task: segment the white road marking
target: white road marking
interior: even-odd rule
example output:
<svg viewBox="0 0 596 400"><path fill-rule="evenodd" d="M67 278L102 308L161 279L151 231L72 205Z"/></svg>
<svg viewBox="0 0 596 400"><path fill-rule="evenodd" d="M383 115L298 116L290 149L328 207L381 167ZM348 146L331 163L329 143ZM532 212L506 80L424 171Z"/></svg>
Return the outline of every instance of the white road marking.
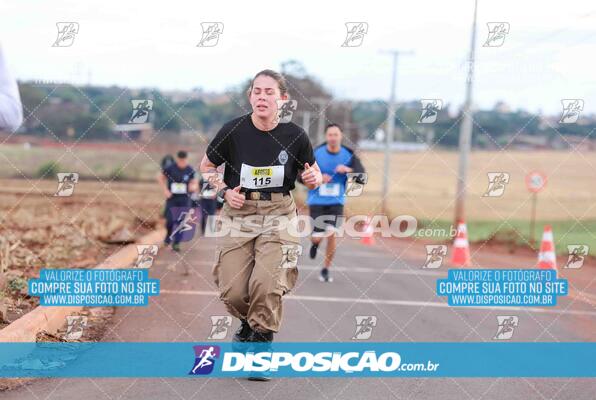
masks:
<svg viewBox="0 0 596 400"><path fill-rule="evenodd" d="M413 275L436 276L448 277L446 271L444 273L432 270L424 269L408 269L392 267L388 269L384 267L375 268L361 267L347 267L331 266L329 271L371 273L382 274L394 274ZM298 265L298 270L320 270L321 266L307 265Z"/></svg>
<svg viewBox="0 0 596 400"><path fill-rule="evenodd" d="M407 306L445 308L451 307L445 302L434 302L424 301L402 300L366 299L360 298L332 297L296 295L291 294L283 297L288 300L315 301L325 302L350 303ZM596 316L596 311L572 310L564 310L530 307L517 307L513 306L493 307L470 306L464 307L456 307L459 311L472 310L496 310L500 311L502 310L525 311L537 313L590 316ZM219 296L219 293L214 291L188 290L177 290L162 289L159 294L189 295L208 296Z"/></svg>
<svg viewBox="0 0 596 400"><path fill-rule="evenodd" d="M378 268L362 267L350 267L332 266L330 271L345 272L372 273L379 274L417 275L428 276L447 277L446 269L443 273L436 270L408 268L404 268L395 266L388 269L382 266ZM303 265L299 264L298 267L299 271L305 270L306 271L320 270L322 267L315 265ZM203 265L213 265L215 261L192 261L192 263Z"/></svg>

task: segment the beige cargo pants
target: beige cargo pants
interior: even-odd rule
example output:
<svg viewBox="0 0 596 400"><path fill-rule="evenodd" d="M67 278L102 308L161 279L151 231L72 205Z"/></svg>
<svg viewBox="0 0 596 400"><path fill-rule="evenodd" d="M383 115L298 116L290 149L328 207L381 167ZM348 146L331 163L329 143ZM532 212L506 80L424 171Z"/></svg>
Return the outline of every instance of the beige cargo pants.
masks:
<svg viewBox="0 0 596 400"><path fill-rule="evenodd" d="M282 297L294 287L298 277L297 260L301 252L300 239L290 227L296 223L296 206L292 195L284 196L273 192L271 200L246 200L242 208L235 209L224 203L222 214L223 219L232 219L229 233L217 239L216 262L213 269L214 278L220 293L219 297L224 303L230 314L238 318L247 320L252 329L262 332L269 331L278 332L282 318Z"/></svg>

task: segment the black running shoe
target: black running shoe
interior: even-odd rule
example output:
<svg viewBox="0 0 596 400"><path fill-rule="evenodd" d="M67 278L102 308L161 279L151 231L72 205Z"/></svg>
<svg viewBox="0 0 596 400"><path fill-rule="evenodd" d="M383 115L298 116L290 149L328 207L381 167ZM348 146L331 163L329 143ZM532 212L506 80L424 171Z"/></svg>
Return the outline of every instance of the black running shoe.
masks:
<svg viewBox="0 0 596 400"><path fill-rule="evenodd" d="M269 371L266 371L262 372L252 372L252 375L247 378L250 381L255 381L266 382L271 380L270 373Z"/></svg>
<svg viewBox="0 0 596 400"><path fill-rule="evenodd" d="M232 339L235 342L245 342L249 340L253 331L250 326L246 320L241 320L241 324L239 328L234 335Z"/></svg>
<svg viewBox="0 0 596 400"><path fill-rule="evenodd" d="M251 342L269 342L269 343L273 341L273 332L270 331L266 332L260 332L253 330L249 340Z"/></svg>
<svg viewBox="0 0 596 400"><path fill-rule="evenodd" d="M174 243L172 246L172 250L176 252L180 252L181 248L180 250L180 244L178 243Z"/></svg>
<svg viewBox="0 0 596 400"><path fill-rule="evenodd" d="M273 332L260 332L253 330L248 341L256 343L263 343L266 345L263 347L258 347L261 351L267 348L271 351L270 348L271 343L273 340ZM252 372L251 374L247 379L251 381L259 381L263 382L271 380L271 371L263 371L261 372Z"/></svg>
<svg viewBox="0 0 596 400"><path fill-rule="evenodd" d="M319 280L322 282L332 282L333 280L329 273L329 269L327 268L323 268L320 273Z"/></svg>
<svg viewBox="0 0 596 400"><path fill-rule="evenodd" d="M314 242L311 246L310 250L310 254L309 254L311 259L315 259L317 254L318 244L314 244Z"/></svg>

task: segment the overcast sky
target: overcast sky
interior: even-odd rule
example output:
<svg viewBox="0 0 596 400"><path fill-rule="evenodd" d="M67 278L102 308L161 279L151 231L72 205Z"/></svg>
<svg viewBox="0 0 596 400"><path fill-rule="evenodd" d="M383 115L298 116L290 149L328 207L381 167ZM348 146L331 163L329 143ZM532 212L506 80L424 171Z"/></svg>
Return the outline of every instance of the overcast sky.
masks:
<svg viewBox="0 0 596 400"><path fill-rule="evenodd" d="M393 1L260 1L158 1L3 1L0 19L0 41L11 69L19 79L37 79L83 83L88 79L81 71L91 70L91 83L187 90L194 87L216 92L234 86L263 68L278 68L282 61L295 58L304 64L308 72L317 77L339 98L359 99L388 98L390 89L391 59L379 50L386 49L414 50L415 54L400 59L397 86L398 100L405 101L426 98L439 98L458 105L463 101L466 65L473 10L473 0L444 1L434 0L401 2ZM475 103L481 108L491 107L501 99L515 108L558 114L561 109L560 99L580 98L585 100L585 112L596 112L596 4L590 1L553 2L508 0L495 1L479 0ZM80 29L71 47L51 47L57 36L56 22L79 22ZM225 27L216 47L196 47L202 36L201 22L221 22ZM359 47L340 47L346 37L345 22L367 22L368 31ZM487 22L508 22L510 30L501 47L482 47L488 36Z"/></svg>

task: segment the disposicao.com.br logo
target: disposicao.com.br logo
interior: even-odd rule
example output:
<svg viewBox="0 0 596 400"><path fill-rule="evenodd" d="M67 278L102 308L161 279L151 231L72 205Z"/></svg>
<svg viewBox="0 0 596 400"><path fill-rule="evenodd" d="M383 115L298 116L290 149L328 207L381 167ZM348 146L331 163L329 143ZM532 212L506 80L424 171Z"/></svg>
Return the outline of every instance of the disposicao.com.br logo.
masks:
<svg viewBox="0 0 596 400"><path fill-rule="evenodd" d="M211 374L214 370L218 376L241 376L246 373L259 372L278 372L286 376L322 376L329 375L340 376L344 375L352 377L354 373L369 374L373 373L426 372L438 371L439 364L429 360L417 363L403 363L399 353L390 351L365 350L361 351L275 351L265 345L246 345L242 344L236 346L230 351L220 351L219 346L194 346L196 360L190 375L202 375Z"/></svg>
<svg viewBox="0 0 596 400"><path fill-rule="evenodd" d="M412 371L418 370L423 371L432 371L439 367L434 362L411 364L401 363L401 358L399 354L394 352L389 352L378 354L374 351L365 351L364 353L356 352L341 353L337 352L320 352L316 353L302 352L294 354L286 352L277 352L241 353L233 352L224 354L222 365L222 371L234 372L239 371L254 372L277 371L281 368L287 367L296 372L343 372L347 373L371 371L375 372Z"/></svg>

